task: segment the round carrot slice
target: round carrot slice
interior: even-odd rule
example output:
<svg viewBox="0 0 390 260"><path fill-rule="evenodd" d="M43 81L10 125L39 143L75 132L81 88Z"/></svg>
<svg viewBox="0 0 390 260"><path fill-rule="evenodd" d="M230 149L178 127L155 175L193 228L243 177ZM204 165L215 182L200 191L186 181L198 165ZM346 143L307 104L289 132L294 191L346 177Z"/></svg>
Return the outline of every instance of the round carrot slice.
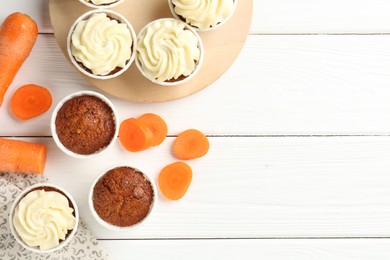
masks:
<svg viewBox="0 0 390 260"><path fill-rule="evenodd" d="M189 129L179 134L175 141L173 145L173 151L176 157L183 160L188 160L198 158L203 156L208 153L209 147L209 142L206 136L201 132L197 130L193 129Z"/></svg>
<svg viewBox="0 0 390 260"><path fill-rule="evenodd" d="M19 119L24 120L30 119L40 115L47 111L50 107L52 103L52 97L50 93L46 88L34 84L30 84L18 88L12 97L11 102L11 110L14 116Z"/></svg>
<svg viewBox="0 0 390 260"><path fill-rule="evenodd" d="M186 193L190 185L192 178L192 169L186 163L182 162L175 162L163 168L159 175L158 182L160 190L167 199L174 200L178 200L182 198Z"/></svg>
<svg viewBox="0 0 390 260"><path fill-rule="evenodd" d="M159 116L155 114L149 113L147 113L138 118L137 120L145 125L150 129L153 134L152 146L156 146L161 144L165 139L167 135L168 131L168 128L166 122Z"/></svg>
<svg viewBox="0 0 390 260"><path fill-rule="evenodd" d="M134 118L129 118L121 123L119 131L119 139L124 148L129 151L134 152L145 150L150 147L153 139L153 135L151 131L145 126L139 122Z"/></svg>

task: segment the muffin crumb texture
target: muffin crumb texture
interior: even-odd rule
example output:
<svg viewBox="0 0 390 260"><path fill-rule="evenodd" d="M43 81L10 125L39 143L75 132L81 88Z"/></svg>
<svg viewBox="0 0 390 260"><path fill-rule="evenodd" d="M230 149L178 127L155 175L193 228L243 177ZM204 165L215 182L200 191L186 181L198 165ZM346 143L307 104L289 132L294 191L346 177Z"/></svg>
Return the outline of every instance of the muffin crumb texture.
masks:
<svg viewBox="0 0 390 260"><path fill-rule="evenodd" d="M113 225L121 227L128 227L140 222L147 216L151 208L153 202L154 194L152 186L149 180L139 171L130 167L118 167L107 172L96 184L93 191L93 205L98 215L105 221Z"/></svg>
<svg viewBox="0 0 390 260"><path fill-rule="evenodd" d="M83 96L79 96L65 102L57 114L56 121L55 120L57 134L62 144L68 149L78 154L86 155L95 153L109 145L115 134L115 123L112 109L103 101L96 97L87 95Z"/></svg>

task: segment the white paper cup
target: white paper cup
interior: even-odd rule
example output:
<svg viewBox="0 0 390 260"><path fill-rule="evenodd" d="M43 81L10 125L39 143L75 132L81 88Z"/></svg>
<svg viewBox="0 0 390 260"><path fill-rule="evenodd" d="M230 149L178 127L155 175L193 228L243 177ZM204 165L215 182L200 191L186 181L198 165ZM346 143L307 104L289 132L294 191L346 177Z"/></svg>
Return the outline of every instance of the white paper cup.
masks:
<svg viewBox="0 0 390 260"><path fill-rule="evenodd" d="M132 230L138 227L146 222L150 217L157 203L158 195L156 186L152 179L145 172L140 170L137 168L127 165L117 165L109 168L101 172L95 179L90 188L88 198L88 202L90 210L93 216L98 223L105 228L115 231L127 231ZM93 198L93 194L96 183L108 172L111 170L120 167L127 167L132 168L142 173L151 184L153 191L153 195L154 193L152 204L150 205L150 209L147 215L139 222L130 226L123 227L114 225L103 220L97 213L94 207Z"/></svg>
<svg viewBox="0 0 390 260"><path fill-rule="evenodd" d="M83 0L78 0L82 3L87 6L91 8L97 8L104 9L113 8L120 4L124 2L126 0L119 0L115 2L109 4L101 5L96 5L89 1Z"/></svg>
<svg viewBox="0 0 390 260"><path fill-rule="evenodd" d="M71 94L62 99L56 106L52 114L51 119L50 127L52 136L56 144L59 148L62 151L66 154L72 157L79 159L86 159L95 157L103 153L109 149L115 142L117 138L119 131L119 123L118 114L112 102L108 98L101 94L93 91L88 91L79 91ZM115 123L115 132L113 137L110 143L105 147L94 153L86 155L82 154L78 154L70 150L63 145L58 136L56 129L56 125L55 123L58 112L61 108L65 102L79 96L85 96L83 95L89 96L93 96L98 98L107 104L111 109L113 113L113 119Z"/></svg>
<svg viewBox="0 0 390 260"><path fill-rule="evenodd" d="M130 67L133 62L135 58L136 51L137 45L136 34L133 27L130 23L125 17L118 13L111 10L103 10L97 9L85 13L78 18L76 20L71 27L68 33L67 40L67 49L68 55L72 63L79 71L85 75L95 79L105 80L110 79L117 77L126 71ZM71 39L74 31L77 25L80 21L88 19L88 18L95 13L104 13L118 20L122 23L126 24L131 33L132 41L132 52L130 57L128 61L125 66L117 72L113 74L109 75L96 75L88 71L78 63L72 53L71 48Z"/></svg>
<svg viewBox="0 0 390 260"><path fill-rule="evenodd" d="M185 27L187 29L193 33L197 37L198 41L198 47L200 50L200 57L198 63L197 63L194 71L188 76L181 80L169 82L164 81L164 82L157 81L155 78L147 74L142 67L141 63L138 58L138 51L135 58L135 62L137 67L143 76L148 79L152 82L163 86L175 86L183 84L189 81L197 74L201 67L203 63L204 57L204 48L202 40L198 33L190 26L187 24L179 20ZM163 18L151 22L146 25L146 26L142 28L138 35L137 39L139 39L142 34L145 33L146 29L151 25L156 22L158 22L166 20L170 20L177 21L177 19L171 18Z"/></svg>
<svg viewBox="0 0 390 260"><path fill-rule="evenodd" d="M230 13L228 17L227 17L223 20L217 24L209 28L205 29L201 29L186 22L185 17L182 17L177 14L174 10L174 5L172 2L172 0L168 0L169 7L173 16L177 19L182 21L186 23L197 31L202 32L210 31L215 30L219 28L225 24L234 14L238 3L238 0L234 0L234 4L232 12Z"/></svg>
<svg viewBox="0 0 390 260"><path fill-rule="evenodd" d="M26 249L31 251L35 253L44 254L53 252L61 249L69 243L72 239L77 230L79 221L79 213L78 208L73 198L69 193L59 186L47 183L40 183L29 187L22 191L16 198L12 204L10 210L9 218L10 228L12 234L19 244ZM16 230L13 224L13 217L15 209L18 205L22 198L26 196L30 192L40 187L44 188L45 187L53 188L57 190L64 195L65 195L72 205L70 205L74 210L75 221L75 225L73 229L66 236L65 240L61 240L58 246L54 248L46 250L40 250L39 247L32 247L26 244L19 235Z"/></svg>

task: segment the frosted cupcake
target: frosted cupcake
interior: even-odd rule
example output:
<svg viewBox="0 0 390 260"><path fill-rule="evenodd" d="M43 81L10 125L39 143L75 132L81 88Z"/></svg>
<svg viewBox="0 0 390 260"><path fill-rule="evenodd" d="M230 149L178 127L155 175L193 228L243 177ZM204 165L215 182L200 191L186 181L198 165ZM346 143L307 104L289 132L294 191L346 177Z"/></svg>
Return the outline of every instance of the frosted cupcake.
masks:
<svg viewBox="0 0 390 260"><path fill-rule="evenodd" d="M234 12L237 2L237 0L168 0L171 11L175 18L179 19L185 22L197 30L201 31L205 31L218 28L223 24L231 17Z"/></svg>
<svg viewBox="0 0 390 260"><path fill-rule="evenodd" d="M52 184L36 184L23 191L15 200L11 207L10 216L10 224L11 231L15 238L21 245L27 249L37 253L49 253L60 249L66 245L73 237L77 229L79 213L76 205L71 195L59 187Z"/></svg>
<svg viewBox="0 0 390 260"><path fill-rule="evenodd" d="M78 18L70 30L68 37L68 53L73 64L84 74L91 77L101 79L108 79L118 76L128 69L134 59L135 41L136 37L133 29L129 22L121 15L112 11L107 10L105 11L96 10L86 13Z"/></svg>
<svg viewBox="0 0 390 260"><path fill-rule="evenodd" d="M126 0L78 0L82 3L90 7L95 8L112 8L116 6L125 1Z"/></svg>
<svg viewBox="0 0 390 260"><path fill-rule="evenodd" d="M170 86L182 84L190 80L199 70L203 60L203 44L198 34L189 26L185 23L173 18L167 18L154 21L145 26L138 35L136 62L138 68L144 76L153 82L161 85Z"/></svg>

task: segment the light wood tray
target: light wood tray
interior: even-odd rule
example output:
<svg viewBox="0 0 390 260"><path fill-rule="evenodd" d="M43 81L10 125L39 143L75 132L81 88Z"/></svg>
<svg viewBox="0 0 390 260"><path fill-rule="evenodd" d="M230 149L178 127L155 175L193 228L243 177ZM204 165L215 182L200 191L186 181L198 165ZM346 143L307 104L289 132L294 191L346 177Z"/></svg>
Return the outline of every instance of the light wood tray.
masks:
<svg viewBox="0 0 390 260"><path fill-rule="evenodd" d="M190 95L208 86L224 74L234 61L240 52L245 42L249 31L252 15L253 5L252 0L239 0L235 13L228 22L220 28L213 31L205 32L200 33L205 49L205 54L203 66L195 77L185 84L173 87L166 87L155 84L144 78L138 70L134 63L125 73L116 78L108 80L96 80L83 75L87 80L100 89L117 97L136 102L158 102L172 100ZM128 0L112 9L127 17L137 33L148 23L153 20L166 17L172 17L167 0ZM69 59L66 49L66 40L69 29L75 20L82 14L91 9L76 0L49 0L49 7L50 17L56 39L65 56Z"/></svg>

